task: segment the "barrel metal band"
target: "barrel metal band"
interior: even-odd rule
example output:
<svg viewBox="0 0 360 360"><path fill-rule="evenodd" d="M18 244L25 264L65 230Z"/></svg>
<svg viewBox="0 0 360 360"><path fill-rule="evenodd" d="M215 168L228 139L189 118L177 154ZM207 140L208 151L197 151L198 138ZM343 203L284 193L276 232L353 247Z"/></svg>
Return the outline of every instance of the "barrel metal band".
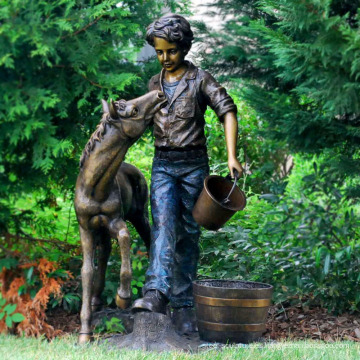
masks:
<svg viewBox="0 0 360 360"><path fill-rule="evenodd" d="M266 330L266 326L264 323L260 324L223 324L210 322L199 320L198 319L198 324L200 329L204 329L214 331L224 332L228 331L232 331L237 332L235 331L252 332L262 332Z"/></svg>
<svg viewBox="0 0 360 360"><path fill-rule="evenodd" d="M271 305L271 299L233 299L217 298L207 297L196 295L194 297L196 303L205 305L221 307L227 306L234 307L247 307L251 308L252 307L256 308L263 307L267 307Z"/></svg>

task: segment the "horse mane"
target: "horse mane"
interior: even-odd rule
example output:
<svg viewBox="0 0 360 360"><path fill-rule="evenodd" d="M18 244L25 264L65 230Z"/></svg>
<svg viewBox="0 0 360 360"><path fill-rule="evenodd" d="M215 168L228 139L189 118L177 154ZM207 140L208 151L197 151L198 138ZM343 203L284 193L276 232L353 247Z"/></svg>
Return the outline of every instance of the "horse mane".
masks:
<svg viewBox="0 0 360 360"><path fill-rule="evenodd" d="M100 142L104 137L106 130L107 125L111 126L114 121L111 117L109 112L104 112L102 117L94 132L91 136L86 145L82 153L79 165L81 169L86 159L90 154L95 147L96 141ZM126 100L121 100L116 102L116 106L119 113L121 118L121 113L125 112L126 106Z"/></svg>

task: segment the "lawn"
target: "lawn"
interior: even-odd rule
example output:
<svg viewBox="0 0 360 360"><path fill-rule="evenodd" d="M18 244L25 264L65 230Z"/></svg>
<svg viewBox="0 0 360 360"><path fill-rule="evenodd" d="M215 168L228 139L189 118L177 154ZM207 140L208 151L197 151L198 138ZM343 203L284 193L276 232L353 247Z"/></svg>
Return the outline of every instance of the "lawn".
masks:
<svg viewBox="0 0 360 360"><path fill-rule="evenodd" d="M94 359L99 360L124 359L128 360L137 359L157 360L178 359L185 360L190 359L198 360L203 359L216 360L235 359L262 360L260 359L273 360L287 359L296 360L296 359L317 360L325 359L334 360L338 359L345 360L352 359L356 360L360 358L360 345L352 342L345 342L327 343L311 341L306 341L292 342L288 341L275 343L232 346L227 346L221 349L205 349L197 354L191 354L171 352L158 354L158 353L148 353L140 351L131 351L111 349L104 345L95 343L90 345L82 346L76 345L76 336L69 336L58 338L50 342L41 339L25 338L19 338L12 336L8 336L0 335L0 356L1 360L48 360Z"/></svg>

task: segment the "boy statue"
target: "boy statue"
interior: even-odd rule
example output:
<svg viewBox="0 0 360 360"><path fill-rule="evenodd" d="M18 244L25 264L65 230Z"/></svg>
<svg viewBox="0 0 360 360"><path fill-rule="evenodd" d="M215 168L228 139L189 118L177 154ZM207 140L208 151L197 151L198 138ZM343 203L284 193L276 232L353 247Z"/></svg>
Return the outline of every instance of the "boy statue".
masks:
<svg viewBox="0 0 360 360"><path fill-rule="evenodd" d="M208 73L198 68L184 59L192 46L193 34L189 22L180 15L168 14L151 24L147 30L147 42L154 47L159 61L163 68L161 73L152 77L149 83L149 90L162 90L168 99L168 105L154 115L155 154L153 162L151 185L151 204L153 221L150 256L150 264L146 274L146 282L143 289L144 297L135 301L132 308L132 312L147 311L166 314L166 306L169 301L173 309L173 322L178 332L187 333L197 330L193 309L192 282L195 278L199 252L198 242L200 234L200 230L192 215L192 210L203 187L203 182L209 171L208 161L204 131L204 114L208 105L215 111L219 119L224 124L229 168L232 177L235 169L241 176L243 169L236 157L236 146L238 129L236 115L237 109L233 101L224 88Z"/></svg>

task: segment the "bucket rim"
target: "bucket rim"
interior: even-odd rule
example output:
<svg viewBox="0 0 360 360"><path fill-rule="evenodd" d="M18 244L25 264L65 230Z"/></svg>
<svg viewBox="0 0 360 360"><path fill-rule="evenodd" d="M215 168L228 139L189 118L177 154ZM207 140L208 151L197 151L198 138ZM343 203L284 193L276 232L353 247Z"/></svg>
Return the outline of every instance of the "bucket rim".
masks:
<svg viewBox="0 0 360 360"><path fill-rule="evenodd" d="M193 285L197 286L201 286L214 289L225 289L225 288L224 287L214 286L206 286L200 283L215 281L220 282L238 282L252 284L258 284L265 285L265 287L258 288L244 289L247 290L255 290L259 291L264 290L268 291L269 290L273 290L273 286L270 284L261 282L247 281L243 280L223 279L200 279L202 280L197 280L193 281ZM240 288L227 287L226 289L229 290L243 290Z"/></svg>
<svg viewBox="0 0 360 360"><path fill-rule="evenodd" d="M243 197L244 201L243 205L236 207L234 207L226 206L216 199L214 197L211 193L208 188L208 182L213 178L219 178L223 180L227 180L223 177L218 175L208 175L204 180L204 188L209 197L217 204L224 209L232 211L239 211L244 209L247 203L245 194L237 185L234 191L239 191L240 193Z"/></svg>

